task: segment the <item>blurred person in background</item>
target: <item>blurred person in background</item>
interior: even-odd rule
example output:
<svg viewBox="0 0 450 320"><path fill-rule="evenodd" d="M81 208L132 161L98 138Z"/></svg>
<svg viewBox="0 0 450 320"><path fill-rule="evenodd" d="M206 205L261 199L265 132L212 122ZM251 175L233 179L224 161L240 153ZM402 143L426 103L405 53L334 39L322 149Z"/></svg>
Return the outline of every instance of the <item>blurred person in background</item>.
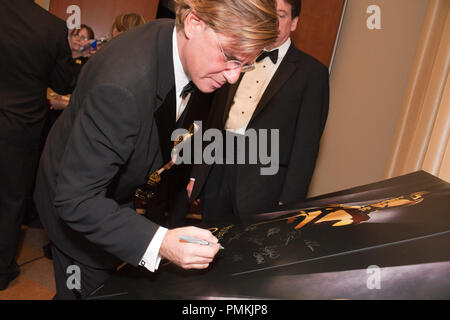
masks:
<svg viewBox="0 0 450 320"><path fill-rule="evenodd" d="M95 34L92 28L84 24L81 24L79 29L73 29L70 34L70 39L69 39L71 47L72 52L72 56L75 62L77 58L87 58L92 54L93 48L88 45L95 40ZM81 59L84 60L86 59Z"/></svg>
<svg viewBox="0 0 450 320"><path fill-rule="evenodd" d="M296 30L300 17L302 0L276 0L280 32L276 42L265 49L256 61L254 71L243 74L235 85L226 85L216 92L212 106L209 126L222 130L226 133L227 142L237 140L245 146L241 151L243 155L251 155L251 146L245 142L247 130L266 131L278 130L279 136L279 149L274 148L269 139L265 142L259 141L258 148L268 150L268 154L278 153L278 171L263 176L262 169L268 166L260 162L239 164L232 152L223 151L224 158L222 164L216 163L212 165L200 164L194 166L187 189L189 197L193 200L201 199L203 222L247 216L260 213L280 210L279 205L301 201L305 199L314 170L320 144L320 140L327 120L329 105L329 77L328 68L312 57L296 48L291 39L291 33Z"/></svg>
<svg viewBox="0 0 450 320"><path fill-rule="evenodd" d="M77 79L82 68L96 51L90 44L95 40L95 35L93 29L85 24L81 24L79 29L74 29L70 32L69 41L72 54L74 75ZM66 108L70 99L70 95L61 96L57 94L50 89L49 89L47 94L51 110L56 110L49 114L48 122L46 125L47 129L47 133L62 110ZM46 132L43 136L45 141Z"/></svg>
<svg viewBox="0 0 450 320"><path fill-rule="evenodd" d="M92 28L84 24L80 24L80 29L73 29L70 34L69 42L71 47L73 60L76 68L76 76L78 76L81 71L82 67L96 51L96 46L94 49L90 44L95 41L95 34Z"/></svg>
<svg viewBox="0 0 450 320"><path fill-rule="evenodd" d="M142 25L146 23L145 19L140 15L135 13L129 13L125 14L122 14L116 17L113 22L111 29L111 37L113 38L122 33L135 27Z"/></svg>

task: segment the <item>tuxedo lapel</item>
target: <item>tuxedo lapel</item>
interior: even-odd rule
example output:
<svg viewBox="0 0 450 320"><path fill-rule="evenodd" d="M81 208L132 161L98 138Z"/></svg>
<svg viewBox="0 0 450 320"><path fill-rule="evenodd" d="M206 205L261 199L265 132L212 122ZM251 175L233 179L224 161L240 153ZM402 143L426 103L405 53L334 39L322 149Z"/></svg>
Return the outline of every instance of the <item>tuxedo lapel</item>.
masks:
<svg viewBox="0 0 450 320"><path fill-rule="evenodd" d="M156 99L155 104L154 115L158 130L160 142L163 158L165 162L169 161L171 147L170 142L170 135L175 126L175 119L176 105L174 68L172 48L172 42L173 28L170 28L167 32L167 34L161 35L158 45L158 60L156 73L157 77Z"/></svg>
<svg viewBox="0 0 450 320"><path fill-rule="evenodd" d="M174 85L166 96L163 102L159 108L154 112L154 116L158 130L160 142L161 147L164 161L167 162L170 160L170 152L172 148L171 141L171 135L176 126L175 121L176 98L175 93L175 88Z"/></svg>
<svg viewBox="0 0 450 320"><path fill-rule="evenodd" d="M255 110L249 123L250 124L253 120L264 108L271 99L278 91L289 79L292 75L296 72L297 66L294 62L293 55L295 51L292 43L284 58L270 82L257 106Z"/></svg>
<svg viewBox="0 0 450 320"><path fill-rule="evenodd" d="M175 81L174 76L173 47L172 42L173 28L170 28L167 32L167 34L162 35L158 44L158 58L157 71L158 79L157 84L156 99L155 112L161 106L169 92L173 88Z"/></svg>

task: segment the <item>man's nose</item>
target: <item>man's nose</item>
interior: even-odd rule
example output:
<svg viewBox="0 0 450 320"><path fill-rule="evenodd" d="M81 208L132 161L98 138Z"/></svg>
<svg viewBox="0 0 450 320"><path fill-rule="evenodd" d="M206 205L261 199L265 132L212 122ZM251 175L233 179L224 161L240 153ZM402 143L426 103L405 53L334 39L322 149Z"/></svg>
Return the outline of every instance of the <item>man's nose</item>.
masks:
<svg viewBox="0 0 450 320"><path fill-rule="evenodd" d="M239 78L242 68L243 67L241 67L234 69L230 70L226 70L224 71L224 75L228 83L233 84L237 82Z"/></svg>

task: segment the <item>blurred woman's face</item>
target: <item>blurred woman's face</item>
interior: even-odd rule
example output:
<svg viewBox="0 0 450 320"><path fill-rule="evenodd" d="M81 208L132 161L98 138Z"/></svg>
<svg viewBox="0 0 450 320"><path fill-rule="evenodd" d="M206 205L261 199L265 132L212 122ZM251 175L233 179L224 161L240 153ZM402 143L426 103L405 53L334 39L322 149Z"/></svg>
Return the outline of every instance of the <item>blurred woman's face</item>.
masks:
<svg viewBox="0 0 450 320"><path fill-rule="evenodd" d="M79 51L81 47L82 47L88 43L90 39L89 38L87 30L85 28L81 28L78 33L76 32L73 34L72 35L70 40L71 46L72 51Z"/></svg>

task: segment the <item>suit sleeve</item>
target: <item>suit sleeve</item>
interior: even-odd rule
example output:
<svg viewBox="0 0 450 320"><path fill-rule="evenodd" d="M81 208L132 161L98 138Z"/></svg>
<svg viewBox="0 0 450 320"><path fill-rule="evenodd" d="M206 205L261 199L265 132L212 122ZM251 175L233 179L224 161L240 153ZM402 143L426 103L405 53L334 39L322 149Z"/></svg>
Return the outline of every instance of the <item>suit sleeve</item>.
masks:
<svg viewBox="0 0 450 320"><path fill-rule="evenodd" d="M106 196L108 187L117 173L127 162L134 150L135 141L141 124L141 117L132 94L123 88L113 85L103 84L92 89L83 102L84 106L75 119L69 139L61 161L55 196L55 206L59 217L67 226L81 234L91 242L101 247L106 251L125 261L134 265L138 264L157 230L158 226L140 215L130 208L120 208L118 203ZM153 119L146 119L145 125L151 124Z"/></svg>
<svg viewBox="0 0 450 320"><path fill-rule="evenodd" d="M329 76L327 67L322 66L319 70L313 74L306 86L303 93L297 120L295 139L293 143L285 180L280 199L282 203L289 203L306 197L314 170L320 144L320 141L328 115L329 105Z"/></svg>
<svg viewBox="0 0 450 320"><path fill-rule="evenodd" d="M55 47L54 51L55 57L55 62L52 69L50 73L50 87L57 93L62 95L71 93L75 87L76 79L76 71L73 63L72 62L72 55L70 47L68 41L68 31L66 26L62 22L62 24L55 43L54 42Z"/></svg>

